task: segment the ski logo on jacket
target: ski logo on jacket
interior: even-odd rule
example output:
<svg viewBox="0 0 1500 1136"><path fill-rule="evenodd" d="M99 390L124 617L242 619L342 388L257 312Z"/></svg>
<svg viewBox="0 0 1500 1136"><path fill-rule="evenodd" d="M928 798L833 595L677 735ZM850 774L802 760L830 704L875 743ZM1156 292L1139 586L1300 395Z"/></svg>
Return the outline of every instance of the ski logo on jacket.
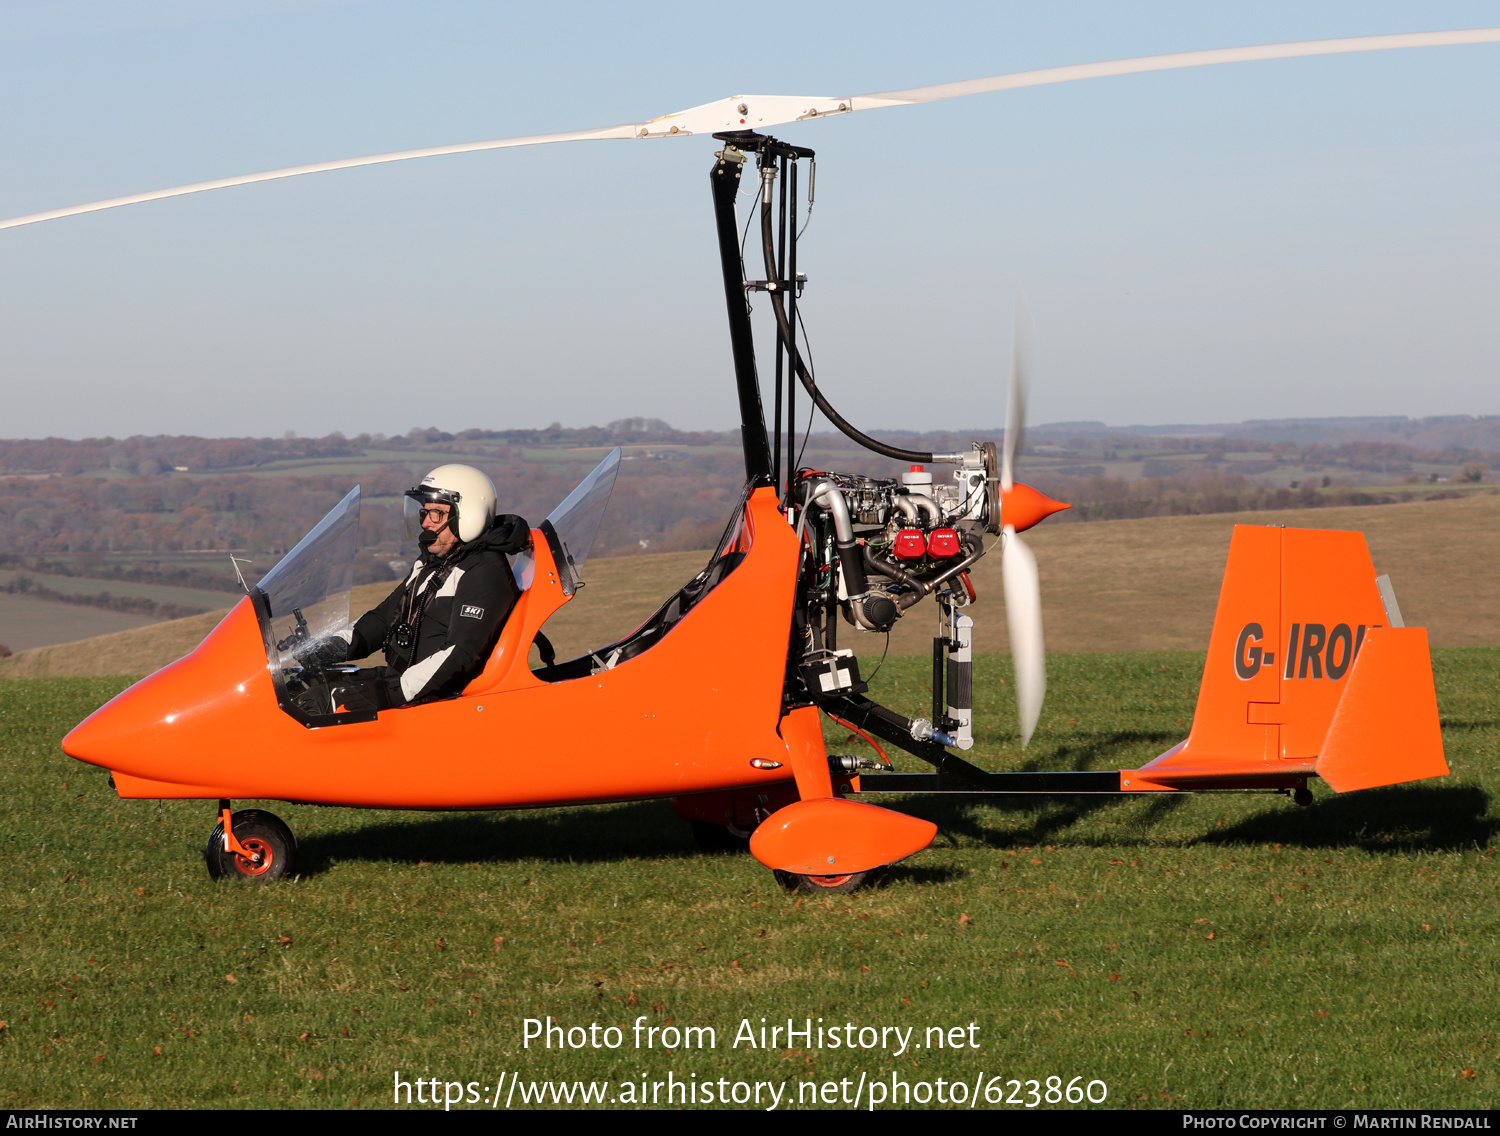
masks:
<svg viewBox="0 0 1500 1136"><path fill-rule="evenodd" d="M469 604L461 605L460 616L478 619L482 619L484 615L484 608L480 606Z"/></svg>

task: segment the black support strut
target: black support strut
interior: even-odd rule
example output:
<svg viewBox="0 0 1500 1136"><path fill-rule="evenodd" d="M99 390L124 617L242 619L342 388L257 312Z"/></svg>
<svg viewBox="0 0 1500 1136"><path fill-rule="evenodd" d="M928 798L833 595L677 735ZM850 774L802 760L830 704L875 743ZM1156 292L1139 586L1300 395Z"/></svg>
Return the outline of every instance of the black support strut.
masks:
<svg viewBox="0 0 1500 1136"><path fill-rule="evenodd" d="M1031 795L1122 794L1119 771L989 773L961 759L934 741L915 741L910 734L912 721L860 695L825 701L833 714L933 765L936 772L923 774L893 773L861 773L860 793L903 792L1000 795Z"/></svg>
<svg viewBox="0 0 1500 1136"><path fill-rule="evenodd" d="M742 441L747 481L755 487L772 485L772 460L756 370L753 340L737 232L735 203L743 163L734 156L725 156L718 159L711 173L711 181L737 389L740 406Z"/></svg>
<svg viewBox="0 0 1500 1136"><path fill-rule="evenodd" d="M981 795L1124 795L1118 771L1050 772L1013 772L991 773L979 771L977 778L938 773L915 774L895 773L861 773L859 793L887 793L891 792Z"/></svg>

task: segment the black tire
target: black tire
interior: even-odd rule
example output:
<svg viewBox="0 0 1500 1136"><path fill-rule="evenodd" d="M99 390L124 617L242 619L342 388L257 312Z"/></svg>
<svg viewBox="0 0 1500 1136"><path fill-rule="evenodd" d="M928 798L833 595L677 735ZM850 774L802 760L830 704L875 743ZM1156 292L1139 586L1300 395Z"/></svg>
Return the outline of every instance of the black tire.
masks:
<svg viewBox="0 0 1500 1136"><path fill-rule="evenodd" d="M1314 802L1314 796L1310 789L1303 787L1295 790L1293 794L1294 803L1300 807L1310 807Z"/></svg>
<svg viewBox="0 0 1500 1136"><path fill-rule="evenodd" d="M820 876L792 873L774 869L775 878L788 890L811 894L848 894L874 884L878 878L878 870L873 870L833 876Z"/></svg>
<svg viewBox="0 0 1500 1136"><path fill-rule="evenodd" d="M234 813L231 818L232 829L237 842L264 858L258 863L224 850L223 822L215 826L203 851L210 876L215 879L235 879L249 881L265 881L288 877L295 867L297 842L290 828L272 813L252 809Z"/></svg>
<svg viewBox="0 0 1500 1136"><path fill-rule="evenodd" d="M708 853L740 853L748 851L751 834L727 825L719 825L696 819L689 821L693 837L701 851Z"/></svg>

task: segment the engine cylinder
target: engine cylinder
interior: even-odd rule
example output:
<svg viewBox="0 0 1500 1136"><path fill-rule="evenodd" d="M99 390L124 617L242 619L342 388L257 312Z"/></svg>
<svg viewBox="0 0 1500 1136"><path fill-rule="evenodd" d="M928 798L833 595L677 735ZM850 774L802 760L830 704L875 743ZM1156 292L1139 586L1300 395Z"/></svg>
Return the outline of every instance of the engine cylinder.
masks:
<svg viewBox="0 0 1500 1136"><path fill-rule="evenodd" d="M893 555L899 560L919 560L927 554L927 541L925 535L920 530L912 528L898 530L893 545Z"/></svg>
<svg viewBox="0 0 1500 1136"><path fill-rule="evenodd" d="M948 527L944 527L933 530L927 537L926 548L927 553L936 559L947 559L957 555L964 549L957 532L953 529Z"/></svg>

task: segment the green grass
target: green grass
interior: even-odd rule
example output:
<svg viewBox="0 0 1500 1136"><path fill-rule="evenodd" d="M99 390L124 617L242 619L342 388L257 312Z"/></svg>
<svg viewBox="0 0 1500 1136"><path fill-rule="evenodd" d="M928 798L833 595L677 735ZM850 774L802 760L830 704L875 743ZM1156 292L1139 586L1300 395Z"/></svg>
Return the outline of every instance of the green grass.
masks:
<svg viewBox="0 0 1500 1136"><path fill-rule="evenodd" d="M505 1072L527 1080L719 1079L797 1083L899 1077L905 1080L1096 1078L1109 1085L1108 1105L1130 1107L1489 1107L1496 1095L1497 883L1500 648L1438 651L1437 679L1452 777L1320 801L1305 811L1276 796L1237 795L985 805L910 800L905 807L939 821L940 837L870 892L798 900L747 856L698 854L665 803L492 815L405 814L273 805L301 837L302 877L265 887L210 883L200 859L211 805L117 801L100 772L61 755L58 738L125 680L59 679L0 683L4 913L0 955L0 1083L5 1107L389 1107L394 1074L491 1086ZM1190 719L1201 655L1054 656L1043 727L1024 756L1014 744L1004 659L980 660L981 720L992 726L975 759L990 768L1105 768L1138 765L1181 738ZM767 1051L730 1047L741 1018L905 1027L978 1025L979 1048L863 1052L780 1044ZM522 1048L521 1019L548 1016L566 1025L625 1026L624 1047L611 1051ZM715 1026L716 1050L635 1050L628 1027L642 1013L650 1024ZM923 706L926 660L892 659L877 678L877 693L913 712Z"/></svg>

